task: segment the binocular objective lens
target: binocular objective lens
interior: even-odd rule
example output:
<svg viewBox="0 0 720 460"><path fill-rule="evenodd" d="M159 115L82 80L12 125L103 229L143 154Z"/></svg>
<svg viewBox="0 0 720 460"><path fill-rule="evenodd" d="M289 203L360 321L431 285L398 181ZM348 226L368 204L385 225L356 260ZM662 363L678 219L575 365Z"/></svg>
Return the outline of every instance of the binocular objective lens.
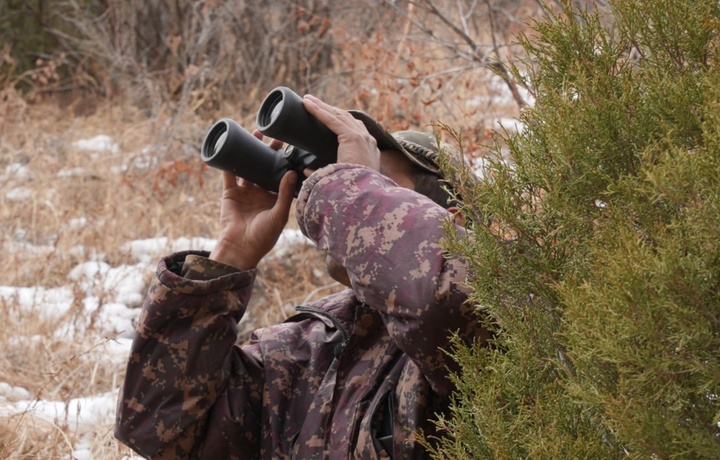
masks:
<svg viewBox="0 0 720 460"><path fill-rule="evenodd" d="M227 131L223 131L221 135L215 140L213 151L214 151L214 155L217 155L222 148L223 145L227 138Z"/></svg>
<svg viewBox="0 0 720 460"><path fill-rule="evenodd" d="M281 112L284 104L284 100L280 99L277 103L273 108L270 117L270 124L274 123Z"/></svg>

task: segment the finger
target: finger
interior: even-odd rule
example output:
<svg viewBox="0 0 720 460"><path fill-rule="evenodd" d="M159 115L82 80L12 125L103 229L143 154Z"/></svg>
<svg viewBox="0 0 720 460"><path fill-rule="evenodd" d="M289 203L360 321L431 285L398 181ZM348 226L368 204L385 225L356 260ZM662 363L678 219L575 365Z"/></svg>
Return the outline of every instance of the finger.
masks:
<svg viewBox="0 0 720 460"><path fill-rule="evenodd" d="M336 118L340 120L343 119L343 115L348 113L347 112L336 107L332 106L317 98L311 95L306 95L303 100L304 103L308 103L312 109L322 116L330 118Z"/></svg>
<svg viewBox="0 0 720 460"><path fill-rule="evenodd" d="M279 150L283 146L283 142L281 140L275 139L271 139L269 146L275 150ZM252 134L257 138L260 140L264 140L264 136L259 130L255 129Z"/></svg>
<svg viewBox="0 0 720 460"><path fill-rule="evenodd" d="M289 211L293 200L297 182L297 173L291 170L286 173L281 180L279 188L277 201L273 207L276 212L283 216L289 215Z"/></svg>
<svg viewBox="0 0 720 460"><path fill-rule="evenodd" d="M327 112L338 112L341 110L331 105L320 99L310 94L308 94L303 97L308 100Z"/></svg>
<svg viewBox="0 0 720 460"><path fill-rule="evenodd" d="M237 178L232 172L224 171L223 172L223 189L226 190L237 186L238 184Z"/></svg>
<svg viewBox="0 0 720 460"><path fill-rule="evenodd" d="M284 143L280 140L276 139L273 139L270 143L269 145L272 149L277 150L281 149Z"/></svg>
<svg viewBox="0 0 720 460"><path fill-rule="evenodd" d="M348 129L353 130L358 129L357 121L349 112L330 105L310 95L306 95L303 100L306 110L316 117L335 133L340 134Z"/></svg>
<svg viewBox="0 0 720 460"><path fill-rule="evenodd" d="M358 120L348 111L331 105L323 101L312 95L309 94L304 97L311 103L316 105L320 110L325 112L331 116L336 118L351 126L364 126L364 124Z"/></svg>

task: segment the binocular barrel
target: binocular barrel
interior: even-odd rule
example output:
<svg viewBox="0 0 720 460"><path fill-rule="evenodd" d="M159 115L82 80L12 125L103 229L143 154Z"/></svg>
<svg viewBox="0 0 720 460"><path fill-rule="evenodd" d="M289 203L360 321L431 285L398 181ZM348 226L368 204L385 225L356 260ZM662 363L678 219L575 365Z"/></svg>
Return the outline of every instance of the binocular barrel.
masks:
<svg viewBox="0 0 720 460"><path fill-rule="evenodd" d="M284 87L277 87L268 94L261 105L256 118L257 129L265 135L275 139L279 139L288 144L310 152L322 158L329 160L327 164L334 162L336 158L338 145L337 135L305 110L301 97L288 88Z"/></svg>
<svg viewBox="0 0 720 460"><path fill-rule="evenodd" d="M231 172L237 176L250 181L271 192L277 192L281 178L290 170L296 170L298 174L298 191L304 177L303 170L308 167L314 169L336 162L338 144L336 134L307 112L303 105L301 97L287 87L277 87L268 94L262 103L256 117L257 129L264 135L284 142L289 145L284 152L274 150L232 120L224 118L216 122L207 133L202 145L201 158L209 166Z"/></svg>
<svg viewBox="0 0 720 460"><path fill-rule="evenodd" d="M280 180L291 167L282 153L271 148L231 119L223 118L215 123L206 135L202 148L201 159L208 165L221 170L232 172L237 176L250 181L269 191L278 192Z"/></svg>

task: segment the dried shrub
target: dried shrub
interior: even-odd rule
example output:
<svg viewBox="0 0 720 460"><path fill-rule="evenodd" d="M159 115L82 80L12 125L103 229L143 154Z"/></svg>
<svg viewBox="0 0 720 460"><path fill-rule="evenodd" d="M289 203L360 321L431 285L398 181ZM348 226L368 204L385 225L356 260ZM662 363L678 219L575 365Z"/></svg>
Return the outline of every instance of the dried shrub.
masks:
<svg viewBox="0 0 720 460"><path fill-rule="evenodd" d="M219 116L232 116L250 129L262 97L275 85L288 85L300 93L311 92L334 104L366 110L392 129L427 128L437 119L462 128L462 142L469 155L481 155L496 116L516 113L518 106L512 99L497 104L494 97L504 89L484 60L467 55L472 45L493 55L492 38L503 43L505 36L482 27L487 16L473 14L466 31L471 42L458 40L457 32L424 2L388 2L380 0L271 2L233 0L196 2L180 1L63 0L45 3L61 15L45 29L57 42L57 48L21 70L16 64L20 48L6 47L0 55L0 244L8 269L0 273L0 286L53 288L67 285L76 290L72 308L61 318L48 321L22 311L11 301L0 304L0 319L7 325L0 334L0 380L28 389L31 398L64 401L117 388L123 372L120 364L93 362L92 350L104 340L70 342L53 336L54 330L90 320L89 336L98 329L80 305L85 295L67 277L76 265L92 258L114 266L137 263L125 243L142 238L214 237L217 230L222 179L218 171L205 167L197 156L205 129ZM294 306L342 288L325 273L323 255L311 246L262 261L252 302L241 325L241 342L255 329L292 315ZM80 441L74 427L40 420L28 413L5 419L10 430L0 429L0 458L63 458ZM112 440L111 427L100 425L90 434L93 459L120 459L129 453ZM100 150L85 150L76 141L109 134L109 144ZM494 8L510 12L512 4L493 2ZM461 20L461 16L449 16L450 24ZM153 268L142 275L149 282ZM29 337L44 337L29 344ZM457 11L444 7L444 15ZM459 2L466 9L473 2Z"/></svg>

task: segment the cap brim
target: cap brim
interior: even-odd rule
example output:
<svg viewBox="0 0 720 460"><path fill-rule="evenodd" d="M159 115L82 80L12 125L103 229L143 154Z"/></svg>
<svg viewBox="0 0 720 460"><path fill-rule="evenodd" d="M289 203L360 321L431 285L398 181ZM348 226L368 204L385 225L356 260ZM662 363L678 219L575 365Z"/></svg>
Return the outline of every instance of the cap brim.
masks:
<svg viewBox="0 0 720 460"><path fill-rule="evenodd" d="M388 131L376 120L366 113L358 110L349 110L348 112L355 118L363 122L371 136L376 139L377 145L380 150L386 150L390 149L400 151L412 162L424 170L438 175L438 170L437 166L428 164L427 162L421 161L410 152Z"/></svg>

